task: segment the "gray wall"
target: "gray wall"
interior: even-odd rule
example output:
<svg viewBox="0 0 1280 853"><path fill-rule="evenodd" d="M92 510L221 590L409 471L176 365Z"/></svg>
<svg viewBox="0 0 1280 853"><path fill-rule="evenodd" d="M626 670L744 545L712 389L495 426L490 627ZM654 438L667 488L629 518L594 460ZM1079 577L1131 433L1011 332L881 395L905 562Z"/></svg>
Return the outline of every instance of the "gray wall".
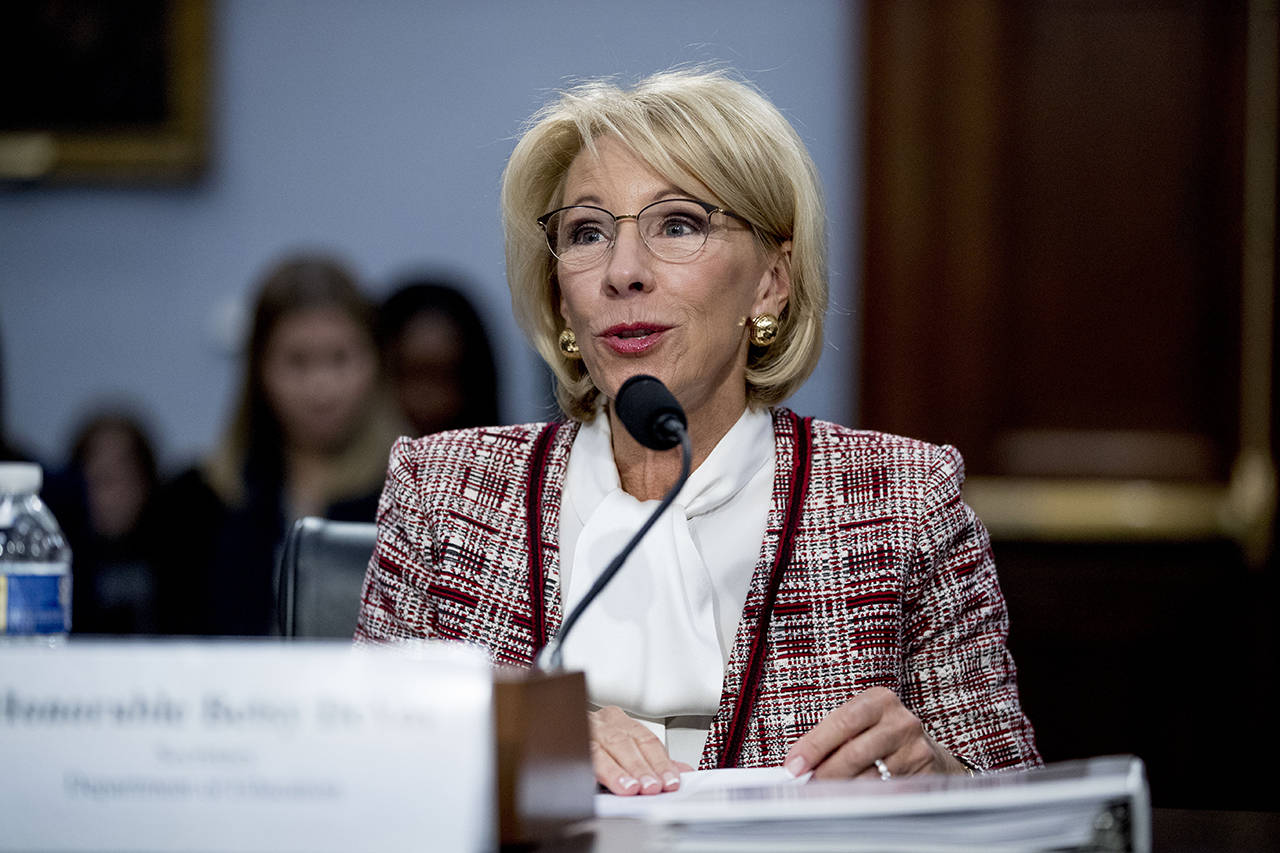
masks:
<svg viewBox="0 0 1280 853"><path fill-rule="evenodd" d="M499 175L522 121L558 87L574 77L614 74L630 79L683 62L722 62L748 75L780 106L809 145L824 181L832 219L832 307L825 355L815 376L791 403L802 412L849 423L853 417L855 363L849 310L856 304L860 134L856 132L859 4L825 0L780 4L774 0L620 3L578 2L464 3L228 0L215 4L212 168L200 184L177 188L37 188L0 192L0 325L8 435L54 464L61 461L71 432L85 407L103 399L131 399L150 416L168 464L183 462L211 446L229 410L237 374L236 343L253 282L272 258L297 247L328 247L346 256L378 295L396 274L423 266L451 270L469 278L498 344L505 420L515 422L546 417L542 368L508 315L497 199Z"/></svg>

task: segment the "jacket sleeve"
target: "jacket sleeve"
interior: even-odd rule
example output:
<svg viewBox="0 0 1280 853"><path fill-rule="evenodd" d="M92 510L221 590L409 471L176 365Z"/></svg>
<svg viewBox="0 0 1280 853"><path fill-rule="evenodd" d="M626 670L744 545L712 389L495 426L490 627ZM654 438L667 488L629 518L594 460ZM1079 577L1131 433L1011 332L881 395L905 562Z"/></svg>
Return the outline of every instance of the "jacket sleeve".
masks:
<svg viewBox="0 0 1280 853"><path fill-rule="evenodd" d="M432 540L429 517L423 496L422 466L415 456L413 440L401 438L393 445L385 484L378 506L376 544L365 575L355 638L356 643L431 637L434 617L431 601L425 593L435 570L429 544Z"/></svg>
<svg viewBox="0 0 1280 853"><path fill-rule="evenodd" d="M919 561L906 590L903 624L904 681L902 701L917 714L937 742L975 770L1038 766L1042 761L1035 744L1033 728L1020 707L1014 662L1007 649L1008 615L996 573L989 535L960 494L964 478L963 459L954 447L941 447L924 484L916 542Z"/></svg>

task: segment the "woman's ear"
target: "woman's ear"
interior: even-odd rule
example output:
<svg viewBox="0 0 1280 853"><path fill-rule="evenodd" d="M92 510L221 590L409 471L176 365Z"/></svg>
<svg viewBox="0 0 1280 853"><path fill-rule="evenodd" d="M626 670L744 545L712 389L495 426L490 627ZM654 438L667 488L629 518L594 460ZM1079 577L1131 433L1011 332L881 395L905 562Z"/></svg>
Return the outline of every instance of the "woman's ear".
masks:
<svg viewBox="0 0 1280 853"><path fill-rule="evenodd" d="M762 275L754 307L754 314L770 313L780 317L789 301L791 289L791 267L792 241L787 240L780 245L773 258L772 262Z"/></svg>
<svg viewBox="0 0 1280 853"><path fill-rule="evenodd" d="M550 280L550 299L553 306L554 313L560 317L567 326L568 320L558 280L553 273Z"/></svg>

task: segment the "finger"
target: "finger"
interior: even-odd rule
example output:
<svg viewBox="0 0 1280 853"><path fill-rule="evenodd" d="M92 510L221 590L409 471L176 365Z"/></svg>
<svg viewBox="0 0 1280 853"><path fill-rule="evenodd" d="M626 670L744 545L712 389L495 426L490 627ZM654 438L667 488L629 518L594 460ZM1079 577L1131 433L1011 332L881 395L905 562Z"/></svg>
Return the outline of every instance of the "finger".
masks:
<svg viewBox="0 0 1280 853"><path fill-rule="evenodd" d="M784 767L795 777L821 765L830 754L872 726L880 717L885 700L881 693L893 697L892 693L882 688L872 688L846 702L829 713L813 728L794 743L784 759Z"/></svg>
<svg viewBox="0 0 1280 853"><path fill-rule="evenodd" d="M692 772L695 768L691 765L682 761L671 760L670 765L670 769L663 771L664 785L663 790L668 792L680 789L682 774Z"/></svg>
<svg viewBox="0 0 1280 853"><path fill-rule="evenodd" d="M874 761L896 753L898 746L894 734L889 728L882 725L877 725L865 730L830 753L813 768L813 779L845 779L868 775L878 779L879 773Z"/></svg>
<svg viewBox="0 0 1280 853"><path fill-rule="evenodd" d="M886 712L875 726L833 754L814 774L816 778L883 778L877 758L891 775L906 776L924 772L935 772L935 749L918 719L905 708L899 706Z"/></svg>
<svg viewBox="0 0 1280 853"><path fill-rule="evenodd" d="M947 760L950 755L943 750L922 730L920 736L907 741L892 757L894 765L902 770L894 772L900 775L911 775L923 773L949 773Z"/></svg>
<svg viewBox="0 0 1280 853"><path fill-rule="evenodd" d="M873 758L870 766L857 774L856 778L880 779L886 782L889 778L909 776L924 772L933 772L931 767L932 753L927 743L922 740L912 740L903 744L895 751L886 754L879 758L879 763ZM881 766L888 773L888 779L881 771Z"/></svg>
<svg viewBox="0 0 1280 853"><path fill-rule="evenodd" d="M625 795L639 793L641 789L639 777L644 775L643 768L636 766L624 766L619 757L626 757L627 751L621 746L633 728L640 725L615 706L610 706L589 712L590 738L589 745L597 780L613 793Z"/></svg>
<svg viewBox="0 0 1280 853"><path fill-rule="evenodd" d="M678 772L668 767L670 760L661 741L644 726L628 717L620 709L608 708L601 710L594 719L592 741L602 749L622 771L623 784L631 780L637 781L639 793L652 794L661 792L670 775L678 786Z"/></svg>
<svg viewBox="0 0 1280 853"><path fill-rule="evenodd" d="M623 769L597 741L590 741L589 747L593 768L597 782L614 794L621 795L631 795L639 793L640 785L638 780Z"/></svg>
<svg viewBox="0 0 1280 853"><path fill-rule="evenodd" d="M856 776L857 779L873 779L881 781L889 781L895 777L911 775L901 769L902 765L898 764L896 756L887 756L881 759L876 759L871 766Z"/></svg>
<svg viewBox="0 0 1280 853"><path fill-rule="evenodd" d="M647 738L637 739L637 744L644 759L656 774L657 790L651 790L645 778L641 778L643 793L654 793L679 789L681 766L669 757L666 747L658 738L646 729Z"/></svg>

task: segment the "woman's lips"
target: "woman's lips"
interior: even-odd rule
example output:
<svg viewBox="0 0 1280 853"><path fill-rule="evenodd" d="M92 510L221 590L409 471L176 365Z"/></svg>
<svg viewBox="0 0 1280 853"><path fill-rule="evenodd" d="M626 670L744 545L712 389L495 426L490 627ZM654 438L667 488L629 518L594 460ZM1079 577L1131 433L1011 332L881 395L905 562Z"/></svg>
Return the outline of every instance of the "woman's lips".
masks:
<svg viewBox="0 0 1280 853"><path fill-rule="evenodd" d="M670 327L646 323L632 323L612 326L600 333L598 337L617 353L627 355L642 353L657 345L662 336Z"/></svg>

